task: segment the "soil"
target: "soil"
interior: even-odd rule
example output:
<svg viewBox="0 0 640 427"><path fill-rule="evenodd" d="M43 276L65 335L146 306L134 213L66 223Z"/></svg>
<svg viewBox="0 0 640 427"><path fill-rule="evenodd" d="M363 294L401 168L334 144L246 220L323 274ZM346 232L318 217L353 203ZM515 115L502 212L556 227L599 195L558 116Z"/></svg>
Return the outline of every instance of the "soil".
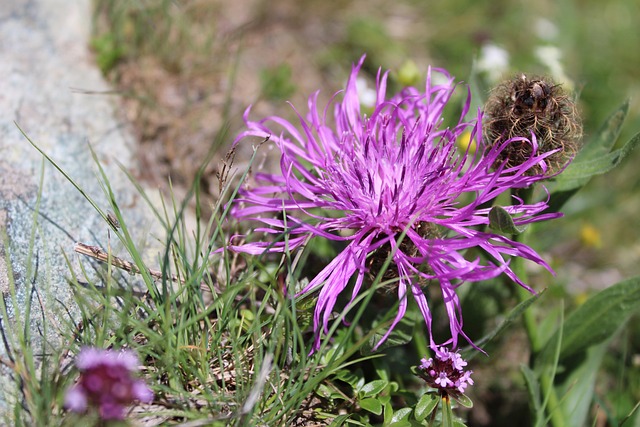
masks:
<svg viewBox="0 0 640 427"><path fill-rule="evenodd" d="M174 192L180 197L191 184L196 171L211 149L215 150L212 162L206 167L202 182L204 190L216 198L218 185L215 176L221 166L221 161L242 126L242 112L252 104L252 118L275 114L295 121L295 113L286 100L304 111L308 96L320 89L321 99L325 101L344 84L352 63L365 53L353 39L353 23L374 11L384 32L399 47L377 55L376 62L386 67L399 67L406 58L402 53L407 47L422 45L427 32L424 27L424 17L420 17L410 8L379 1L344 2L337 0L303 2L265 2L257 0L212 2L217 9L216 19L202 31L210 32L211 48L203 50L194 40L193 51L178 52L169 61L151 51L118 62L108 75L118 92L124 95L122 112L126 121L132 125L139 144L140 181L167 190L169 177ZM275 68L285 63L291 70L290 82L296 90L284 99L266 99L261 93L261 72ZM246 141L238 146L235 165L240 169L250 157L255 141ZM429 54L423 48L411 52L411 58L426 69ZM267 168L277 166L277 160L265 162ZM228 125L228 131L221 139L221 131Z"/></svg>

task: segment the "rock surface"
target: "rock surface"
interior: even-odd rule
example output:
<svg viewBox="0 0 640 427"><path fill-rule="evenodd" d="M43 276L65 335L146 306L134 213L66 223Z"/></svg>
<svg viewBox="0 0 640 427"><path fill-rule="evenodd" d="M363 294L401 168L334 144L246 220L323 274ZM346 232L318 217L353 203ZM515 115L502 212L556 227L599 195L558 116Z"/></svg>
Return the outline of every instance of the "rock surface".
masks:
<svg viewBox="0 0 640 427"><path fill-rule="evenodd" d="M88 148L90 143L106 173L129 228L138 234L133 238L143 239L153 221L150 213L118 164L131 171L135 171L134 142L128 129L115 119L116 100L95 64L88 48L91 22L90 0L13 0L0 2L0 191L0 289L8 311L8 319L0 313L2 333L15 332L15 318L23 319L27 302L31 298L32 308L29 322L33 341L32 346L37 355L46 323L46 340L60 342L59 330L70 320L65 308L73 309L74 304L69 281L71 273L64 257L65 252L76 270L79 257L73 253L74 242L81 242L106 247L108 226L80 193L31 146L18 127L60 166L106 211L110 207L97 177L97 167ZM0 414L6 411L16 388L5 363L0 363ZM0 344L0 362L10 360L11 352L2 340ZM111 238L114 252L120 249ZM39 204L39 215L34 214Z"/></svg>

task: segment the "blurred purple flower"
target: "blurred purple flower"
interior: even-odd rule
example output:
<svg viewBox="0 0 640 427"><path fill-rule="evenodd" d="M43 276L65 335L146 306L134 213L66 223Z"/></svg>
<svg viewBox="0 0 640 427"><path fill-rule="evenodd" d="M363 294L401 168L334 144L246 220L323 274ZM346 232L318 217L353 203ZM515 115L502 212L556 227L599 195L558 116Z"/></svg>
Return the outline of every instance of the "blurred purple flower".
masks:
<svg viewBox="0 0 640 427"><path fill-rule="evenodd" d="M346 248L317 275L300 293L321 289L313 316L316 335L314 349L319 348L322 328L327 334L329 320L338 296L355 274L351 302L357 296L369 271L373 253L385 251L382 260L393 251L392 269L396 271L399 308L392 325L377 345L383 342L407 311L407 292L415 299L427 324L432 348L436 347L432 334L432 316L421 285L439 285L449 318L451 337L446 343L456 348L459 334L464 336L460 304L455 291L463 282L489 279L503 273L531 292L509 267L509 257L523 257L550 269L533 249L499 234L483 230L489 223L490 202L503 193L515 188L524 188L545 177L525 173L534 167L545 168L544 158L553 153L537 154L536 139L513 138L498 146L460 152L456 146L457 139L466 131L474 141L482 141L482 115L479 110L470 122L464 120L470 106L470 92L458 122L453 128L443 128L443 112L457 85L445 70L429 69L423 92L410 86L390 98L386 93L388 73L378 72L375 103L369 116L361 112L357 80L364 57L353 68L341 102L336 101L332 121L328 106L319 112L316 92L309 100L306 118L299 114L299 128L282 118L273 115L257 122L249 119L250 107L245 113L246 130L237 137L235 143L247 137L271 138L281 152L280 173L256 173L256 187L244 186L234 204L233 215L240 220L256 220L265 225L254 230L273 235L288 234L287 240L252 242L229 246L230 250L252 254L290 250L300 247L311 236L349 243ZM512 215L516 226L560 216L556 214L540 214L547 206L545 202L525 204L520 199L511 199L505 210ZM507 167L497 161L502 150L512 143L532 145L534 155L520 165ZM494 260L483 263L479 258L468 260L462 254L469 248L480 248ZM400 246L396 242L404 231L406 235ZM285 219L273 218L282 213Z"/></svg>
<svg viewBox="0 0 640 427"><path fill-rule="evenodd" d="M435 353L435 358L422 359L421 364L418 368L418 373L427 383L431 387L437 389L441 392L454 395L463 394L468 386L475 383L470 377L473 371L465 371L464 368L467 364L460 354L454 351L450 351L445 348L438 348Z"/></svg>
<svg viewBox="0 0 640 427"><path fill-rule="evenodd" d="M68 390L65 397L65 407L69 410L75 412L84 412L88 406L98 407L100 418L106 420L120 420L124 418L125 408L136 401L150 403L153 399L153 393L142 380L134 378L132 373L136 371L138 366L138 360L135 354L131 350L114 351L85 347L77 355L75 363L80 372L80 377L77 383Z"/></svg>

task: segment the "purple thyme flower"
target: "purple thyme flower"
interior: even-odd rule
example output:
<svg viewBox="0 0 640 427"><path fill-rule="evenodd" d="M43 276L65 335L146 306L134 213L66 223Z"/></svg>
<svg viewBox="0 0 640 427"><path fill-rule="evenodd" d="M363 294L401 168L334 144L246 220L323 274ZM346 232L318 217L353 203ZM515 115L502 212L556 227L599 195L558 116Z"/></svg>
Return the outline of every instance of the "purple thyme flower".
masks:
<svg viewBox="0 0 640 427"><path fill-rule="evenodd" d="M149 403L153 400L153 393L142 380L134 378L132 374L138 368L138 360L135 354L130 350L115 351L87 347L82 349L77 356L75 363L80 372L80 377L77 383L68 390L65 397L65 407L74 412L84 412L89 405L97 407L101 418L105 420L120 420L124 418L124 408L137 400L142 402Z"/></svg>
<svg viewBox="0 0 640 427"><path fill-rule="evenodd" d="M515 188L525 188L545 177L525 172L535 168L546 168L544 159L553 153L537 154L536 139L513 138L497 146L462 152L456 148L456 141L466 130L478 144L482 144L482 114L479 110L471 121L463 121L470 104L470 92L457 125L452 128L443 128L443 111L455 89L454 79L444 70L429 69L424 90L408 87L388 98L386 91L388 73L378 72L375 102L370 116L361 112L356 82L364 57L353 68L341 102L336 101L332 119L328 106L319 112L317 93L310 97L306 118L299 114L299 128L276 115L256 122L249 119L250 107L245 113L246 130L237 137L235 143L247 137L271 138L281 152L280 173L256 173L256 187L244 186L234 204L233 215L240 220L255 219L265 225L254 231L273 235L288 234L288 240L254 242L228 246L230 250L252 254L290 250L300 247L310 236L348 242L345 249L302 290L300 294L320 289L314 315L315 349L319 348L322 328L327 334L329 320L338 296L355 275L351 302L355 299L368 273L376 274L371 255L377 252L392 253L399 301L398 312L389 329L377 345L381 344L406 313L408 293L414 297L426 322L432 348L436 347L432 334L432 316L422 286L440 286L450 323L451 338L444 343L456 347L459 334L466 338L456 288L464 282L485 280L503 273L522 286L531 291L509 267L509 257L522 257L551 269L532 248L484 229L489 223L490 202L503 193ZM505 208L517 226L560 216L556 214L540 214L547 206L545 202L525 204L520 199L513 199ZM502 150L514 143L532 145L533 156L517 165L505 165L498 161ZM494 260L489 262L464 257L464 251L479 247ZM400 246L396 243L404 231L406 235ZM273 218L277 214L283 214L284 219Z"/></svg>
<svg viewBox="0 0 640 427"><path fill-rule="evenodd" d="M468 364L457 352L448 350L443 347L436 350L435 354L435 358L423 358L418 368L418 373L427 383L431 387L439 390L440 392L455 395L464 393L465 389L475 383L470 377L473 371L465 371L463 367Z"/></svg>

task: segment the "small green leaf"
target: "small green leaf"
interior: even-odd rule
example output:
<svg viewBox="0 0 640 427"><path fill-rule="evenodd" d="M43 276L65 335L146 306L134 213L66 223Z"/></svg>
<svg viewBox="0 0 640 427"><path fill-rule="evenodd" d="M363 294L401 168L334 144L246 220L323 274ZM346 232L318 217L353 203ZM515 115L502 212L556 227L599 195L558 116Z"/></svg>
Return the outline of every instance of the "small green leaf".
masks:
<svg viewBox="0 0 640 427"><path fill-rule="evenodd" d="M516 235L522 233L525 229L516 226L511 215L503 208L499 206L493 206L489 213L489 220L490 222L489 227L494 230L505 234Z"/></svg>
<svg viewBox="0 0 640 427"><path fill-rule="evenodd" d="M350 418L352 414L343 414L345 415L340 415L333 419L329 427L336 427L343 426L345 422L346 421Z"/></svg>
<svg viewBox="0 0 640 427"><path fill-rule="evenodd" d="M456 401L459 404L464 407L469 409L473 407L473 403L471 399L467 396L463 394L459 394L461 395L452 396Z"/></svg>
<svg viewBox="0 0 640 427"><path fill-rule="evenodd" d="M366 384L358 391L361 397L368 397L376 395L380 393L388 384L388 382L384 380L375 380Z"/></svg>
<svg viewBox="0 0 640 427"><path fill-rule="evenodd" d="M433 411L437 406L440 399L436 394L430 393L424 393L421 397L415 406L415 411L414 415L417 421L422 421L428 417Z"/></svg>
<svg viewBox="0 0 640 427"><path fill-rule="evenodd" d="M327 399L329 399L332 393L332 392L329 387L328 387L324 384L320 384L316 390L316 394L321 397Z"/></svg>
<svg viewBox="0 0 640 427"><path fill-rule="evenodd" d="M413 409L409 408L401 408L393 414L390 421L389 426L398 426L402 424L406 424L410 415Z"/></svg>
<svg viewBox="0 0 640 427"><path fill-rule="evenodd" d="M359 406L363 409L372 413L376 415L380 415L382 412L382 408L383 410L382 404L377 399L373 398L367 398L359 401Z"/></svg>
<svg viewBox="0 0 640 427"><path fill-rule="evenodd" d="M419 314L409 311L408 311L395 327L385 342L378 347L377 352L387 348L399 346L406 344L411 341L415 327ZM361 347L360 354L370 354L374 346L377 345L387 331L387 328L379 328L379 331L372 335L368 342Z"/></svg>
<svg viewBox="0 0 640 427"><path fill-rule="evenodd" d="M393 410L393 406L392 406L390 401L385 403L384 404L384 426L389 425L392 419L394 414Z"/></svg>
<svg viewBox="0 0 640 427"><path fill-rule="evenodd" d="M334 376L335 378L344 382L350 385L355 389L359 389L359 383L360 385L364 384L364 380L362 372L359 370L354 371L350 371L346 369L341 369L340 371L336 372Z"/></svg>
<svg viewBox="0 0 640 427"><path fill-rule="evenodd" d="M563 336L560 351L560 361L584 351L591 346L600 343L608 338L623 324L628 320L631 315L640 311L640 276L617 283L590 298L570 315L564 323L562 332ZM548 364L552 360L559 330L547 341L536 362L537 366Z"/></svg>

